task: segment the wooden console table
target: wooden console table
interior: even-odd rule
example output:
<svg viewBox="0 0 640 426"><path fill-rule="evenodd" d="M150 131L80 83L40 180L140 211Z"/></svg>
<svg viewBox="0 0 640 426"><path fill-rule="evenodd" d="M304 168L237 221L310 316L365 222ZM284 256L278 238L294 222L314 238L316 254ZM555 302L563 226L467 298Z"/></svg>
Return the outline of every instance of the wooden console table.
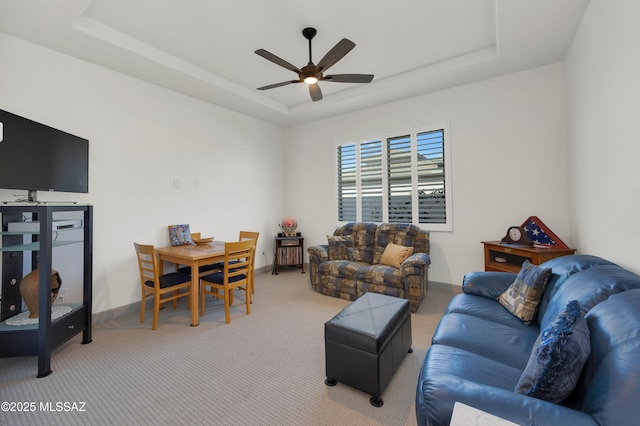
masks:
<svg viewBox="0 0 640 426"><path fill-rule="evenodd" d="M548 247L535 247L519 246L501 243L500 241L489 241L483 242L484 248L484 261L485 271L493 271L518 273L521 269L523 262L527 260L535 265L539 265L551 259L575 253L575 249L567 249Z"/></svg>

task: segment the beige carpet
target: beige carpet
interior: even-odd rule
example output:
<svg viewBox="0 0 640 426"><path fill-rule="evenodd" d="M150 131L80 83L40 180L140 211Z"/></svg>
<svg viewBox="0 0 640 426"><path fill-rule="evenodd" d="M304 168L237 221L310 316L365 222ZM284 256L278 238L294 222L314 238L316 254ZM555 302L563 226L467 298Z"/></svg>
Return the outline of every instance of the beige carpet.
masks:
<svg viewBox="0 0 640 426"><path fill-rule="evenodd" d="M78 335L54 351L52 359L52 375L37 380L37 357L28 357L0 359L0 402L16 403L9 407L33 410L29 412L6 412L6 403L0 413L0 425L172 425L185 424L208 425L415 425L414 400L418 374L434 329L451 297L459 291L458 287L432 283L421 307L412 317L413 354L408 354L383 395L384 405L380 408L371 407L368 395L341 384L331 388L324 384L324 323L347 305L347 301L317 294L310 287L307 275L295 270L285 270L280 275L260 274L256 276L256 290L250 316L245 315L244 296L238 296L231 312L231 324L225 325L222 302L207 299L206 313L198 327L190 327L190 316L183 299L175 312L169 307L161 312L158 331L151 331L151 314L140 324L136 313L94 325L92 344L82 346Z"/></svg>

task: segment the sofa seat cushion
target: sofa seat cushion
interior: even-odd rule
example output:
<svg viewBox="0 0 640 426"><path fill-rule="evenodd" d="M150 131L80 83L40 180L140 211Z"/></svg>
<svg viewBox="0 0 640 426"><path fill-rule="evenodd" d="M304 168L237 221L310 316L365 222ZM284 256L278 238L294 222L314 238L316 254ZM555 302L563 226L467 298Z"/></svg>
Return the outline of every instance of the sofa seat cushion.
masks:
<svg viewBox="0 0 640 426"><path fill-rule="evenodd" d="M418 425L449 425L455 401L478 407L478 395L482 395L487 400L483 408L499 406L495 401L504 400L514 394L513 389L521 374L521 370L458 348L442 345L433 345L428 350L419 375L416 396L416 405L421 411L428 415L428 419L424 417L418 417Z"/></svg>
<svg viewBox="0 0 640 426"><path fill-rule="evenodd" d="M333 261L326 261L319 265L319 274L331 277L338 277L351 280L355 280L358 272L360 268L368 266L366 263L360 262L356 262L345 260L337 260Z"/></svg>
<svg viewBox="0 0 640 426"><path fill-rule="evenodd" d="M442 318L433 336L432 343L446 345L459 348L517 369L523 370L527 364L533 346L539 334L539 329L535 326L527 326L521 323L515 326L510 326L470 315L458 313L449 313ZM507 346L509 350L498 350Z"/></svg>
<svg viewBox="0 0 640 426"><path fill-rule="evenodd" d="M357 279L368 284L373 284L390 286L402 288L402 274L399 269L386 265L375 264L377 265L369 265L365 267L361 267L357 272Z"/></svg>
<svg viewBox="0 0 640 426"><path fill-rule="evenodd" d="M445 345L433 345L428 351L424 365L429 365L428 374L433 375L444 374L454 376L462 380L474 382L506 390L513 391L523 371L495 360L494 360L463 349Z"/></svg>

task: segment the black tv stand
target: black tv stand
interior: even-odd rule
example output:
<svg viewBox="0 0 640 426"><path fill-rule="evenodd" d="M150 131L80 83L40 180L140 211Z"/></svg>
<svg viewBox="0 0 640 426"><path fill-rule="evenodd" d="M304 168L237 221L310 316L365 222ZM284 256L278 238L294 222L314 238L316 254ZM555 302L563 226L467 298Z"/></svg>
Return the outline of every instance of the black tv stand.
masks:
<svg viewBox="0 0 640 426"><path fill-rule="evenodd" d="M0 231L2 242L0 249L2 256L2 294L0 314L0 357L30 356L37 355L38 361L38 377L45 377L51 373L51 356L53 349L82 332L82 344L90 343L92 339L92 271L93 207L89 205L66 205L13 203L12 205L0 205L0 213L2 217L2 227ZM81 302L69 304L73 310L59 318L51 320L51 279L52 253L55 248L67 243L54 241L52 228L53 216L57 212L83 212L83 241L72 241L71 244L83 244L83 256L77 260L83 264L83 296ZM39 323L32 325L8 325L5 321L21 312L22 299L18 285L23 275L23 262L24 252L31 252L33 257L33 269L40 268L39 293ZM32 234L32 243L24 243L23 232L7 232L7 226L9 222L19 221L24 213L30 213L41 223L38 234Z"/></svg>

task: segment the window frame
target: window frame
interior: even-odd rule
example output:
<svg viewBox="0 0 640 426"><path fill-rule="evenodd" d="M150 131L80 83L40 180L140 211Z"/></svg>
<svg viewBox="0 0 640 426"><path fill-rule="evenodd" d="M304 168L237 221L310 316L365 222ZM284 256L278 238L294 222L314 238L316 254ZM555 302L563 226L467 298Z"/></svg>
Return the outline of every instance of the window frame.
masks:
<svg viewBox="0 0 640 426"><path fill-rule="evenodd" d="M411 143L411 196L412 218L411 223L431 231L453 231L452 181L451 140L449 128L449 122L440 122L440 123L381 133L375 137L362 138L357 142L345 142L336 144L334 148L335 186L335 202L334 213L336 217L336 222L341 225L349 221L340 220L339 205L340 198L338 177L342 171L338 161L338 149L343 146L350 145L355 145L356 156L356 221L362 221L362 202L363 186L361 174L361 145L381 141L382 171L382 219L379 223L389 221L389 198L388 185L389 171L387 167L388 161L388 141L409 135ZM443 138L444 182L445 198L445 211L446 219L444 223L434 223L426 222L420 223L419 204L418 154L417 134L442 130Z"/></svg>

